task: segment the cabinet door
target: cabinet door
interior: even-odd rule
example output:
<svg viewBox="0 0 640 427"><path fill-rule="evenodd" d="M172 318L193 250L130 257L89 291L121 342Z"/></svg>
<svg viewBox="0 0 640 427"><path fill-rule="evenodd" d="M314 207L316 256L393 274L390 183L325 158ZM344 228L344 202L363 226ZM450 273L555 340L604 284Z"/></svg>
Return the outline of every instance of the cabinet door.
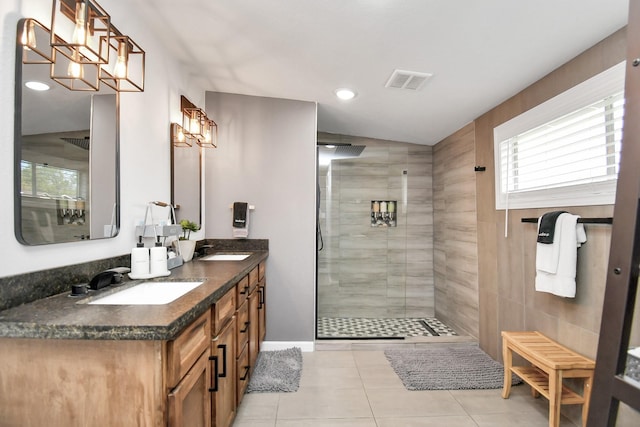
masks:
<svg viewBox="0 0 640 427"><path fill-rule="evenodd" d="M239 406L243 397L249 382L250 369L248 353L248 346L245 347L241 354L237 358L237 399L236 404Z"/></svg>
<svg viewBox="0 0 640 427"><path fill-rule="evenodd" d="M211 346L212 404L212 425L215 427L229 427L233 422L236 412L236 355L235 351L236 343L236 319L234 316L228 324L224 327L217 337L212 340Z"/></svg>
<svg viewBox="0 0 640 427"><path fill-rule="evenodd" d="M211 399L209 390L211 386L210 368L209 359L209 352L205 351L175 388L169 393L168 398L169 427L211 427Z"/></svg>
<svg viewBox="0 0 640 427"><path fill-rule="evenodd" d="M256 290L250 294L248 299L249 313L249 340L248 344L249 350L249 363L252 371L256 361L259 350L259 318L260 314L258 309L259 305L259 294Z"/></svg>

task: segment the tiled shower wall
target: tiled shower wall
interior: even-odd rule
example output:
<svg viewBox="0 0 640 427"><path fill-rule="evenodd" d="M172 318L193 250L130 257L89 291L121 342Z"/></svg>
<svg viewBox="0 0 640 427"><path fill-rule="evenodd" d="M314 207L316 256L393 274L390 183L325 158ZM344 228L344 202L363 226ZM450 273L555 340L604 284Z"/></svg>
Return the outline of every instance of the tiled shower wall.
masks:
<svg viewBox="0 0 640 427"><path fill-rule="evenodd" d="M318 317L362 317L375 318L430 317L434 315L432 147L412 144L353 137L319 134L318 141L329 140L367 146L359 157L332 161L330 165L319 167L319 182L321 194L320 219L324 247L318 254ZM371 227L371 204L372 200L397 200L397 227Z"/></svg>

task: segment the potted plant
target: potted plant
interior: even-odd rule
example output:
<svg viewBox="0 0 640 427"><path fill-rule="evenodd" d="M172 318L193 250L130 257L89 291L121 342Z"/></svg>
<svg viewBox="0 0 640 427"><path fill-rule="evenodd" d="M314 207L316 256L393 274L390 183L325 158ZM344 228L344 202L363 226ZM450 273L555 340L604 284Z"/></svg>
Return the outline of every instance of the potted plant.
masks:
<svg viewBox="0 0 640 427"><path fill-rule="evenodd" d="M182 228L183 234L176 243L179 245L179 252L182 257L184 262L189 262L192 258L194 253L196 241L194 240L189 240L192 231L197 231L201 228L199 225L187 219L183 219L179 222Z"/></svg>

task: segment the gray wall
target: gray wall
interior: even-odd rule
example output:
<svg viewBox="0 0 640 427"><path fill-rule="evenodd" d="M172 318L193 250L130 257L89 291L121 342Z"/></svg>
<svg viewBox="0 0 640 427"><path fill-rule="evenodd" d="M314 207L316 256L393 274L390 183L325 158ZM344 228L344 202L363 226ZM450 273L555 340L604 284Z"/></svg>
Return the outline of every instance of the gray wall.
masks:
<svg viewBox="0 0 640 427"><path fill-rule="evenodd" d="M205 166L204 179L206 238L231 238L232 204L236 201L244 201L256 207L250 214L249 238L269 239L270 251L267 266L267 341L313 341L315 336L315 204L316 186L315 171L316 103L211 92L206 92L205 111L218 125L218 148L205 150Z"/></svg>

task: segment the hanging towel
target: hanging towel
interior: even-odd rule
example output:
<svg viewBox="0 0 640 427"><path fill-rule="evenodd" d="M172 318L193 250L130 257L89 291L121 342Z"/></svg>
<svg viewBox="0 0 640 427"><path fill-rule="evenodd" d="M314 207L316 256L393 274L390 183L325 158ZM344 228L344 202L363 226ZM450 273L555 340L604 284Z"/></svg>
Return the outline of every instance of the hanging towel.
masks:
<svg viewBox="0 0 640 427"><path fill-rule="evenodd" d="M558 218L560 214L567 212L565 211L554 211L543 214L543 215L539 220L538 236L537 243L551 244L553 243L556 223Z"/></svg>
<svg viewBox="0 0 640 427"><path fill-rule="evenodd" d="M537 243L536 256L536 270L535 287L536 291L551 293L562 297L575 298L576 286L575 278L576 274L577 250L587 239L583 224L577 222L579 216L566 213L562 213L558 216L555 226L554 240L552 244ZM539 218L539 226L543 219Z"/></svg>
<svg viewBox="0 0 640 427"><path fill-rule="evenodd" d="M232 234L233 238L248 238L249 214L249 208L248 203L244 202L234 202L233 207L233 211Z"/></svg>

